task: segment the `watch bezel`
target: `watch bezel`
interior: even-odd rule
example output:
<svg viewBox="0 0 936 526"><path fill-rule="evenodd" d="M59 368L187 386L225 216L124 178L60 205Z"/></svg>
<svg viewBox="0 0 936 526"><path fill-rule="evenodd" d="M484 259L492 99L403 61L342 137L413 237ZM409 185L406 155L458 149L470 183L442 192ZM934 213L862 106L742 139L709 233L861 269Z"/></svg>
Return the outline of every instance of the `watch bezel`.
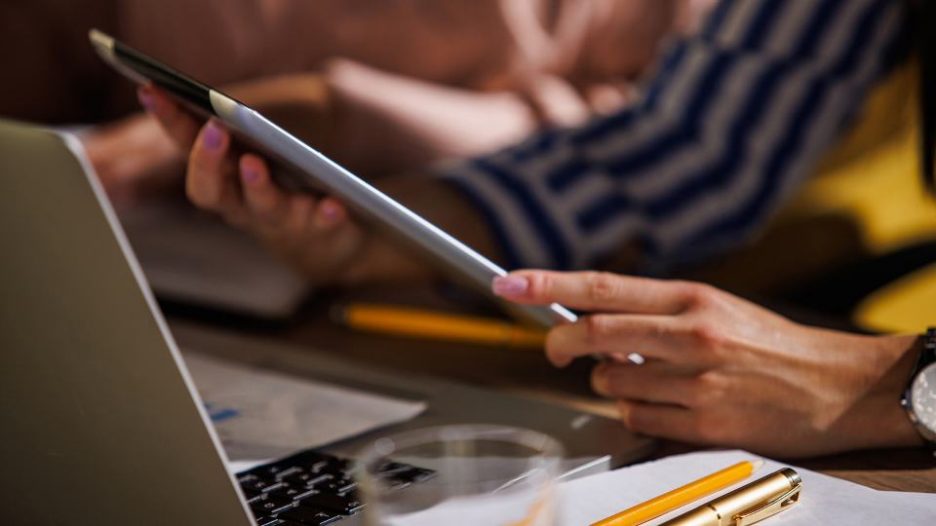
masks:
<svg viewBox="0 0 936 526"><path fill-rule="evenodd" d="M902 401L904 406L908 413L912 422L919 432L923 435L925 439L931 442L936 442L936 428L932 427L920 419L918 415L917 401L914 396L914 392L919 382L922 381L923 377L927 377L931 384L936 388L936 360L919 369L914 376L908 388ZM936 400L932 403L936 406Z"/></svg>

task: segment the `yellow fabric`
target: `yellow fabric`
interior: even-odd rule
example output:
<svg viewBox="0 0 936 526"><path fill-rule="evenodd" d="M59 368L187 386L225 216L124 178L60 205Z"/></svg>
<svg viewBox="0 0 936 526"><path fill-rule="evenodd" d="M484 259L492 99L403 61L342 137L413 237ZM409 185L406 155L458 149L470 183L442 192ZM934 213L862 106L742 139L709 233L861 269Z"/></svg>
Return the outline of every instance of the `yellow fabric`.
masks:
<svg viewBox="0 0 936 526"><path fill-rule="evenodd" d="M860 227L867 248L871 254L881 254L920 239L936 238L936 200L926 194L919 173L919 122L917 106L917 66L912 62L897 69L874 89L852 129L824 159L816 176L810 180L781 217L812 215L822 212L838 212L853 218Z"/></svg>
<svg viewBox="0 0 936 526"><path fill-rule="evenodd" d="M855 314L855 322L863 327L878 331L889 332L919 333L925 331L927 327L936 325L936 263L899 280L875 293L860 305Z"/></svg>
<svg viewBox="0 0 936 526"><path fill-rule="evenodd" d="M936 238L936 199L927 195L920 178L918 91L918 65L912 61L897 69L874 89L853 128L823 160L817 173L779 218L793 218L828 213L838 213L853 219L860 230L866 250L873 255L882 255L917 241ZM860 326L879 331L919 332L936 323L936 264L883 288L865 301L856 311L854 321Z"/></svg>

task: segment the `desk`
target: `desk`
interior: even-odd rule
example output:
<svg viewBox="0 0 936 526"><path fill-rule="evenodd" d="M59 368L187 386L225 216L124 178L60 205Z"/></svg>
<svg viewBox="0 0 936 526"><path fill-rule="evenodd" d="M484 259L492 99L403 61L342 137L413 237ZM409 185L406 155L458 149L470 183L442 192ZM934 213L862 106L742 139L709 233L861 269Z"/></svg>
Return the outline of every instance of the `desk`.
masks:
<svg viewBox="0 0 936 526"><path fill-rule="evenodd" d="M230 322L225 327L256 337L269 338L298 348L313 348L365 363L390 369L428 374L563 404L601 415L615 415L613 404L592 394L588 381L589 365L583 361L563 370L558 370L549 365L541 353L462 344L443 343L385 337L355 332L335 324L328 317L328 306L323 304L305 309L293 324L278 328L252 328ZM878 489L936 493L936 459L926 451L919 449L858 452L812 459L795 459L791 463ZM664 442L655 457L691 451L692 445ZM169 318L174 329L191 327L190 322Z"/></svg>

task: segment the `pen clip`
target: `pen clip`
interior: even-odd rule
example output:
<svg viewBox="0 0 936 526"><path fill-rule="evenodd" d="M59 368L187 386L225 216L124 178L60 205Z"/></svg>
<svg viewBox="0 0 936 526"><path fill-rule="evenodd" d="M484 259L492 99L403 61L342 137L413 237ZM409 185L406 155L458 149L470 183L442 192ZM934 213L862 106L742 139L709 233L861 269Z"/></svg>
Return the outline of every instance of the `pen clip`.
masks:
<svg viewBox="0 0 936 526"><path fill-rule="evenodd" d="M801 484L797 484L791 489L759 506L738 515L734 526L748 526L762 520L774 515L791 505L798 502L802 486Z"/></svg>

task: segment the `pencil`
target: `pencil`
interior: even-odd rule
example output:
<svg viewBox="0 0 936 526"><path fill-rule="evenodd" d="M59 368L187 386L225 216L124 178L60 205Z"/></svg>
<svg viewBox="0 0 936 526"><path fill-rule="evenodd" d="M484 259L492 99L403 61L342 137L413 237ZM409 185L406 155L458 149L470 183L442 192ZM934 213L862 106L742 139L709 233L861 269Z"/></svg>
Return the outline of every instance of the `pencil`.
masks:
<svg viewBox="0 0 936 526"><path fill-rule="evenodd" d="M736 483L748 477L763 464L763 461L743 461L694 481L594 523L590 526L628 526L641 524Z"/></svg>
<svg viewBox="0 0 936 526"><path fill-rule="evenodd" d="M489 318L451 314L415 308L372 304L351 304L340 310L337 317L348 326L354 329L391 335L446 341L510 347L520 349L541 350L545 341L545 331Z"/></svg>

